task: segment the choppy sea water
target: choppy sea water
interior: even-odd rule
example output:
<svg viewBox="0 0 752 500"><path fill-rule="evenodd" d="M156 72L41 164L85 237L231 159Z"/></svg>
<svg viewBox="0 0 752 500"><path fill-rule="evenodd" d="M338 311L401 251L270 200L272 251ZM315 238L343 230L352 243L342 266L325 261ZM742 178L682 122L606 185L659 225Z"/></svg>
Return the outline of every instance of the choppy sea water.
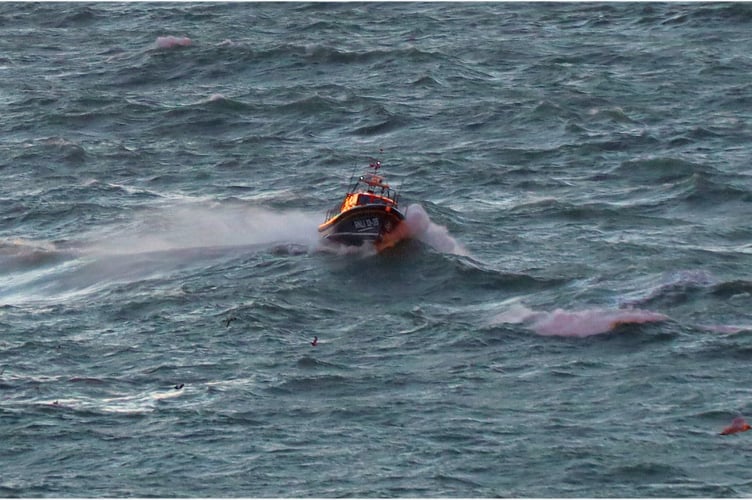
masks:
<svg viewBox="0 0 752 500"><path fill-rule="evenodd" d="M752 415L751 218L752 5L740 3L239 3L1 3L0 8L0 175L0 496L493 497L742 497L752 495L752 434L719 435L735 417ZM401 192L414 238L380 254L323 247L315 228L344 192L350 174L379 157L385 175Z"/></svg>

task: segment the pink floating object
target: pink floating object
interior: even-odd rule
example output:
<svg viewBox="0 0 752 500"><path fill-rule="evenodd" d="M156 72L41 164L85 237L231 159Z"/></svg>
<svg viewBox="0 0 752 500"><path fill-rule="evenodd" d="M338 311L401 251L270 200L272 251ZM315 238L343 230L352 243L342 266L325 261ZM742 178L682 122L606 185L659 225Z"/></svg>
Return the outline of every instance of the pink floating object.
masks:
<svg viewBox="0 0 752 500"><path fill-rule="evenodd" d="M723 429L723 431L719 434L724 435L732 434L740 432L744 432L751 429L752 427L747 423L743 417L735 417L732 422L731 425Z"/></svg>
<svg viewBox="0 0 752 500"><path fill-rule="evenodd" d="M192 40L187 37L161 36L156 39L156 48L171 48L183 46L189 46L192 44Z"/></svg>

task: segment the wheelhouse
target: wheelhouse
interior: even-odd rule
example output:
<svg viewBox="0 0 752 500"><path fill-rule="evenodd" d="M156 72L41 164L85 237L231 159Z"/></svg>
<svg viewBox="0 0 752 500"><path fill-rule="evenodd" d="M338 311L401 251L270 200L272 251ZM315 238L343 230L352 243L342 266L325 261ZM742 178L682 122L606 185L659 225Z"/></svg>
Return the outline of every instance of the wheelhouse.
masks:
<svg viewBox="0 0 752 500"><path fill-rule="evenodd" d="M383 205L396 208L398 204L398 194L390 188L388 184L384 182L383 178L374 174L368 173L361 176L354 182L341 205L328 211L326 215L327 221L339 213L343 213L351 209L359 206L378 205Z"/></svg>

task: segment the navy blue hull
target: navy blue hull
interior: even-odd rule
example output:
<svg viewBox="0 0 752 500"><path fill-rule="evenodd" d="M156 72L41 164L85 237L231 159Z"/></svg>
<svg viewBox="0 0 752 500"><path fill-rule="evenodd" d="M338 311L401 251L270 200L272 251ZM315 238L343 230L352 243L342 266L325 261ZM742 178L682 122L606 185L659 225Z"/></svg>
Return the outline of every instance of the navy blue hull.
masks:
<svg viewBox="0 0 752 500"><path fill-rule="evenodd" d="M356 207L334 217L321 226L319 230L322 237L328 240L348 245L359 246L366 242L379 242L387 234L394 230L404 219L404 215L398 210L393 207L388 207L381 205L371 205L369 206Z"/></svg>

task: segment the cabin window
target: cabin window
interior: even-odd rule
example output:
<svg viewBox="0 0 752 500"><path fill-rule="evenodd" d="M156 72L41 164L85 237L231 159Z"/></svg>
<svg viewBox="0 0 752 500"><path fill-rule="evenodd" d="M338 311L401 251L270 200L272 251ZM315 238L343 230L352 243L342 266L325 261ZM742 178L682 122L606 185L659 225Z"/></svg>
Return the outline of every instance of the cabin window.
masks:
<svg viewBox="0 0 752 500"><path fill-rule="evenodd" d="M379 196L362 194L358 198L358 205L377 204L387 204L383 197Z"/></svg>

